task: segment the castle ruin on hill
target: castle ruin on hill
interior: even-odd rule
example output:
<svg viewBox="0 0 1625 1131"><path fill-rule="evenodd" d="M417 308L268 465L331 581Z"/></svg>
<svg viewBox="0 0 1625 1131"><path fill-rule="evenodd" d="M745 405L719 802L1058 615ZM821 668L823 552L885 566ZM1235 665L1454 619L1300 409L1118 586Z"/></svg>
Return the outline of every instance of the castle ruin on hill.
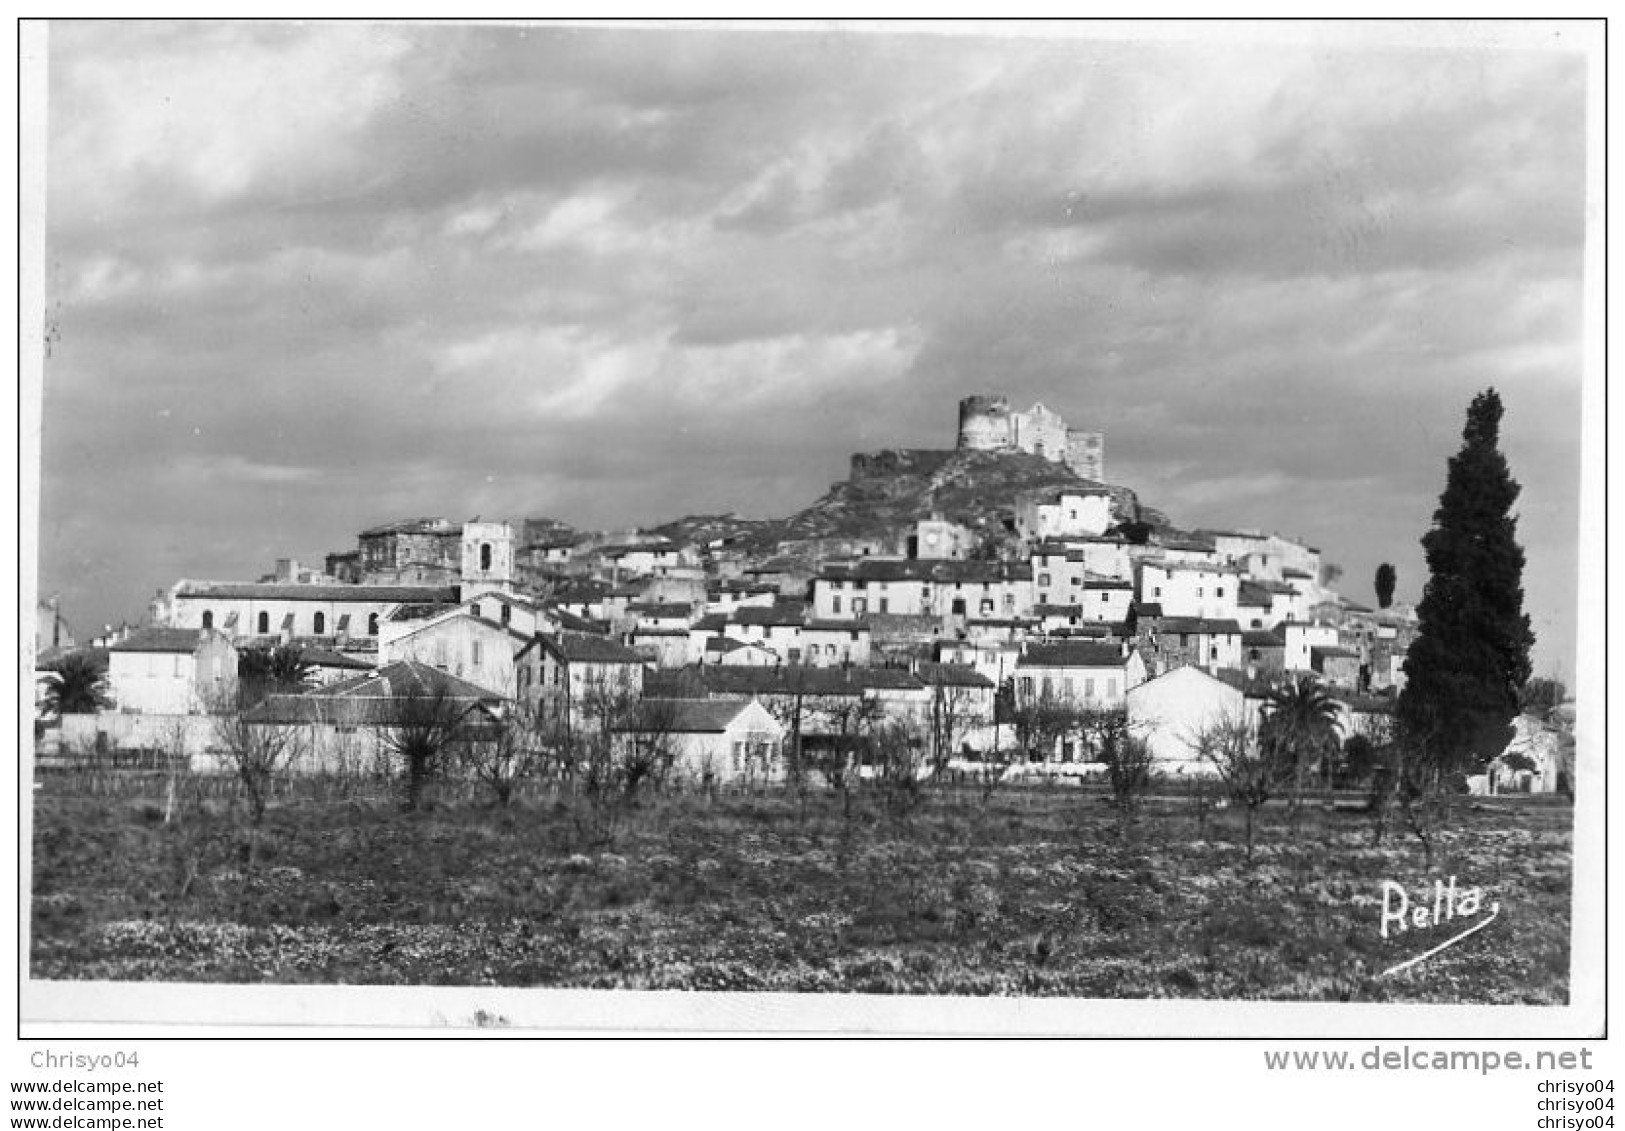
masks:
<svg viewBox="0 0 1625 1131"><path fill-rule="evenodd" d="M1011 412L1007 397L1000 395L972 395L960 400L957 445L958 450L1003 451L1023 451L1066 465L1079 476L1099 482L1105 482L1103 433L1070 428L1061 416L1037 402L1027 412Z"/></svg>

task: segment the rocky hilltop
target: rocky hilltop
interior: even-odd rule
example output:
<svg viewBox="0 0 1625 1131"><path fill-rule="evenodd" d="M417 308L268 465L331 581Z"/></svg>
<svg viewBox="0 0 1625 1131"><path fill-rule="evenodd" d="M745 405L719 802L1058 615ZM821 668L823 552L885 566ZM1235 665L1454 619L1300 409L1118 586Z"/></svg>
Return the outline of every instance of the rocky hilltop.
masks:
<svg viewBox="0 0 1625 1131"><path fill-rule="evenodd" d="M895 449L852 455L850 478L833 485L823 497L785 520L749 521L727 516L727 521L703 523L714 536L722 525L745 547L766 549L775 544L813 540L876 539L895 542L918 520L936 515L980 533L989 544L1010 538L1017 497L1025 491L1070 487L1104 491L1111 495L1113 516L1121 523L1141 522L1160 528L1169 525L1162 514L1142 506L1132 489L1085 480L1065 465L1019 451ZM681 521L657 529L669 535L683 534Z"/></svg>

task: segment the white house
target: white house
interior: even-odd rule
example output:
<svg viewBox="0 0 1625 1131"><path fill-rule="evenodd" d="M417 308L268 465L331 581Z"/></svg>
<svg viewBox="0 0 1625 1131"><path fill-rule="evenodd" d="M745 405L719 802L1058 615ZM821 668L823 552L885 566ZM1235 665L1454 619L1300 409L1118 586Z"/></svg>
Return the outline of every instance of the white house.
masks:
<svg viewBox="0 0 1625 1131"><path fill-rule="evenodd" d="M1186 664L1133 687L1126 697L1131 731L1149 744L1156 772L1174 776L1214 776L1215 768L1200 758L1195 739L1207 728L1236 720L1256 727L1256 708L1249 707L1241 690L1195 667Z"/></svg>
<svg viewBox="0 0 1625 1131"><path fill-rule="evenodd" d="M1285 647L1283 662L1285 670L1306 672L1314 670L1313 650L1339 647L1339 633L1336 625L1307 623L1299 621L1286 621L1277 626L1275 633L1283 639Z"/></svg>
<svg viewBox="0 0 1625 1131"><path fill-rule="evenodd" d="M1125 655L1119 644L1093 641L1030 644L1017 659L1015 669L1015 696L1017 704L1023 706L1046 700L1084 709L1108 710L1123 707L1130 686L1144 677L1144 665L1137 653Z"/></svg>
<svg viewBox="0 0 1625 1131"><path fill-rule="evenodd" d="M552 632L558 629L556 618L540 605L528 597L499 589L488 589L471 596L464 596L464 602L471 612L529 638L540 632Z"/></svg>
<svg viewBox="0 0 1625 1131"><path fill-rule="evenodd" d="M1237 603L1241 582L1240 572L1232 567L1203 563L1148 560L1140 562L1139 601L1159 604L1166 616L1203 618L1217 620L1235 620L1239 617Z"/></svg>
<svg viewBox="0 0 1625 1131"><path fill-rule="evenodd" d="M760 644L741 641L722 636L713 636L705 640L703 663L715 665L765 667L775 667L784 662L776 653Z"/></svg>
<svg viewBox="0 0 1625 1131"><path fill-rule="evenodd" d="M1514 736L1504 752L1490 763L1488 774L1491 793L1555 793L1560 787L1560 777L1566 771L1572 773L1572 753L1572 739L1557 728L1527 714L1520 714L1514 721ZM1512 764L1516 755L1528 760L1533 770Z"/></svg>
<svg viewBox="0 0 1625 1131"><path fill-rule="evenodd" d="M465 606L458 606L435 617L401 623L388 622L389 634L381 640L379 656L382 663L410 660L426 664L499 695L512 696L516 693L515 657L533 637L473 613Z"/></svg>
<svg viewBox="0 0 1625 1131"><path fill-rule="evenodd" d="M782 779L784 767L781 755L785 729L757 700L696 699L644 700L631 720L615 727L616 739L624 749L643 746L652 754L670 758L671 773L687 782L770 782Z"/></svg>
<svg viewBox="0 0 1625 1131"><path fill-rule="evenodd" d="M1110 493L1104 490L1077 490L1064 488L1027 492L1017 497L1015 508L1016 529L1020 537L1033 541L1055 538L1099 536L1113 525Z"/></svg>
<svg viewBox="0 0 1625 1131"><path fill-rule="evenodd" d="M148 714L181 715L201 713L233 696L237 685L237 650L229 639L218 631L152 627L138 631L109 648L108 690L118 710Z"/></svg>
<svg viewBox="0 0 1625 1131"><path fill-rule="evenodd" d="M552 704L562 710L571 727L581 727L595 711L594 700L631 699L641 696L646 662L640 655L606 638L586 634L564 633L539 636L526 645L515 659L518 697L532 704Z"/></svg>

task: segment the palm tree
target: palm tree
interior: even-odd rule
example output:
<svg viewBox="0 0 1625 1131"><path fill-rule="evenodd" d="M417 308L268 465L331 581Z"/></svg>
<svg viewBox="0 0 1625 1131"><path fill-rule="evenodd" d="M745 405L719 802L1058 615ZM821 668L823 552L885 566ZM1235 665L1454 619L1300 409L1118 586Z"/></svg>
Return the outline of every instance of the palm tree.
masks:
<svg viewBox="0 0 1625 1131"><path fill-rule="evenodd" d="M1273 690L1263 708L1261 740L1278 764L1289 772L1294 782L1294 809L1300 801L1304 772L1317 764L1325 775L1329 775L1332 757L1339 744L1340 707L1330 692L1313 675L1284 683Z"/></svg>
<svg viewBox="0 0 1625 1131"><path fill-rule="evenodd" d="M48 677L42 705L47 715L92 714L111 703L106 690L107 677L105 668L93 657L84 653L72 653L63 658Z"/></svg>
<svg viewBox="0 0 1625 1131"><path fill-rule="evenodd" d="M282 644L271 648L257 647L245 649L238 657L238 671L241 693L245 703L257 702L272 694L298 693L308 689L314 674L314 665L306 659L303 649L296 645Z"/></svg>

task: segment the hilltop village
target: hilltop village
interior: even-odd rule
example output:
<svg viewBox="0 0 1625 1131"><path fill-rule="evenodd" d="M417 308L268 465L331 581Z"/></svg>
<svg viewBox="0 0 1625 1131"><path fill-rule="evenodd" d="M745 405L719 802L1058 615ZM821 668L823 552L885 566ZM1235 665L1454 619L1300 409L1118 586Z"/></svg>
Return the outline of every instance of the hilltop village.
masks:
<svg viewBox="0 0 1625 1131"><path fill-rule="evenodd" d="M111 706L64 729L61 742L140 747L207 715L237 676L240 655L278 645L296 647L314 678L311 689L259 703L252 718L262 726L325 726L335 734L368 725L367 707L408 682L435 683L492 713L523 704L587 728L594 691L613 686L639 702L669 704L668 723L727 773L771 765L793 717L797 743L837 743L860 720L910 723L939 757L1089 763L1088 735L1063 729L1036 739L1012 723L1022 709L1044 701L1126 713L1168 773L1203 773L1186 738L1216 714L1254 709L1281 678L1312 673L1341 698L1350 732L1387 713L1416 622L1408 607L1374 610L1342 597L1318 547L1263 529L1179 529L1107 478L1104 435L1074 428L1043 405L1013 412L1003 396L973 396L961 401L955 447L854 455L849 478L800 514L779 521L696 515L642 531L589 532L552 518L459 521L425 516L374 525L316 567L285 559L258 581L181 579L155 596L145 625L104 641ZM206 753L208 728L195 724L187 744Z"/></svg>

